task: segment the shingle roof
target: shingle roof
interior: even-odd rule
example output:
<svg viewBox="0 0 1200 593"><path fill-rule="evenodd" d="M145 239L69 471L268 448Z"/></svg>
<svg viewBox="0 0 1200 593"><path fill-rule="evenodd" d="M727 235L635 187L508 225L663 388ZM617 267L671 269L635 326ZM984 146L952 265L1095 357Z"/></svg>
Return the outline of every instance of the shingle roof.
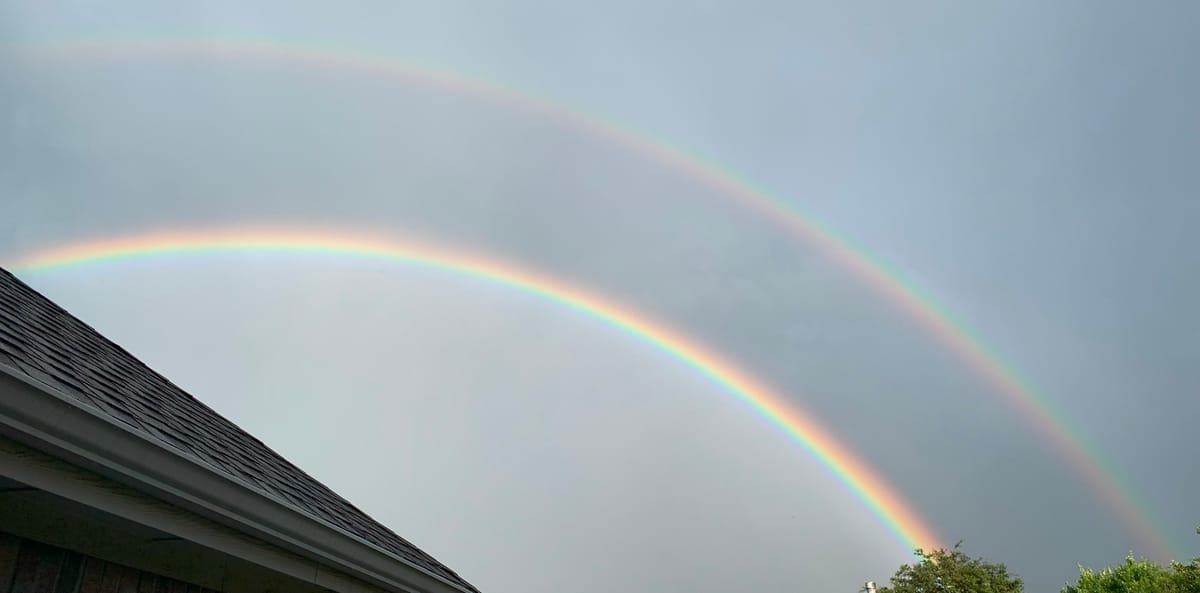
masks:
<svg viewBox="0 0 1200 593"><path fill-rule="evenodd" d="M270 449L265 444L227 420L8 272L0 267L0 363L7 363L38 381L56 389L185 455L193 456L253 489L287 502L298 511L323 520L350 535L356 536L464 587L478 591L450 569L376 521Z"/></svg>

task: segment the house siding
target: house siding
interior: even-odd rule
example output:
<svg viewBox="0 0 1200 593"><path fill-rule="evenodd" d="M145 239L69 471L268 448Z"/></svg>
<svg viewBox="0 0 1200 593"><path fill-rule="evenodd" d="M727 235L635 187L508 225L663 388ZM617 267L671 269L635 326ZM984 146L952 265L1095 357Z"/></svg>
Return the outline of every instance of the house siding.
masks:
<svg viewBox="0 0 1200 593"><path fill-rule="evenodd" d="M218 593L220 592L141 570L0 532L0 593Z"/></svg>

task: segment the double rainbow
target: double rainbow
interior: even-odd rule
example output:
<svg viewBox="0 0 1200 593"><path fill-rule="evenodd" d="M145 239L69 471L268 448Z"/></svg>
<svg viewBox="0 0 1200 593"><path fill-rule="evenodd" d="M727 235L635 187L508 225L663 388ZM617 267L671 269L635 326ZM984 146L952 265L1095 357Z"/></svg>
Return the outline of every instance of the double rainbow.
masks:
<svg viewBox="0 0 1200 593"><path fill-rule="evenodd" d="M388 56L337 47L253 39L191 39L142 37L107 39L50 44L34 48L33 56L51 60L78 61L179 58L220 59L294 64L394 79L475 97L572 128L617 145L711 187L784 228L847 269L913 319L1013 405L1086 480L1093 492L1103 499L1138 542L1159 558L1171 557L1171 545L1128 486L1122 484L1115 469L1107 466L1053 406L935 299L843 237L788 204L726 170L648 136L624 128L596 116L502 86L466 77L446 70L425 67Z"/></svg>

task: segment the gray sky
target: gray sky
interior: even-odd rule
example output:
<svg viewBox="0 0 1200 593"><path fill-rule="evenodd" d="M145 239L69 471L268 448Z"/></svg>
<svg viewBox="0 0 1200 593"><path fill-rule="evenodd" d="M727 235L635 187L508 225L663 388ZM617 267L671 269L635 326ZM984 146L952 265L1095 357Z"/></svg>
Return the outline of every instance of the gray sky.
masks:
<svg viewBox="0 0 1200 593"><path fill-rule="evenodd" d="M253 37L382 53L476 77L582 108L734 170L824 221L925 287L1044 393L1143 501L1184 555L1199 555L1195 418L1199 416L1200 250L1190 235L1200 217L1198 7L1185 2L1138 6L1089 2L845 4L654 2L556 3L516 0L504 3L240 2L171 3L1 3L0 88L0 254L155 229L236 224L314 224L412 237L493 253L610 296L695 335L805 406L899 489L949 542L965 538L968 552L1006 563L1035 591L1057 590L1083 565L1115 563L1135 544L1079 475L1012 406L898 309L806 244L700 183L588 135L473 97L350 73L242 60L138 59L49 63L34 56L39 45L87 39ZM795 444L701 377L609 327L493 286L429 271L350 260L221 256L102 266L26 278L47 294L489 593L591 591L855 590L867 579L885 580L906 557L875 519Z"/></svg>

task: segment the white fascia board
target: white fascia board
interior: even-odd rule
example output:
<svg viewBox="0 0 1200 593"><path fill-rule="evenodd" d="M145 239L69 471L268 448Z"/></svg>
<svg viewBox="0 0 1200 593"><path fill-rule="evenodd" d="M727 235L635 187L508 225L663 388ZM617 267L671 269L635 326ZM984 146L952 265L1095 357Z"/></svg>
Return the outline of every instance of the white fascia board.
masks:
<svg viewBox="0 0 1200 593"><path fill-rule="evenodd" d="M221 472L206 462L138 432L17 370L0 363L0 434L121 483L153 497L226 526L241 533L298 554L393 593L472 593L463 587L291 506L278 498L267 495ZM55 492L70 499L70 492Z"/></svg>

